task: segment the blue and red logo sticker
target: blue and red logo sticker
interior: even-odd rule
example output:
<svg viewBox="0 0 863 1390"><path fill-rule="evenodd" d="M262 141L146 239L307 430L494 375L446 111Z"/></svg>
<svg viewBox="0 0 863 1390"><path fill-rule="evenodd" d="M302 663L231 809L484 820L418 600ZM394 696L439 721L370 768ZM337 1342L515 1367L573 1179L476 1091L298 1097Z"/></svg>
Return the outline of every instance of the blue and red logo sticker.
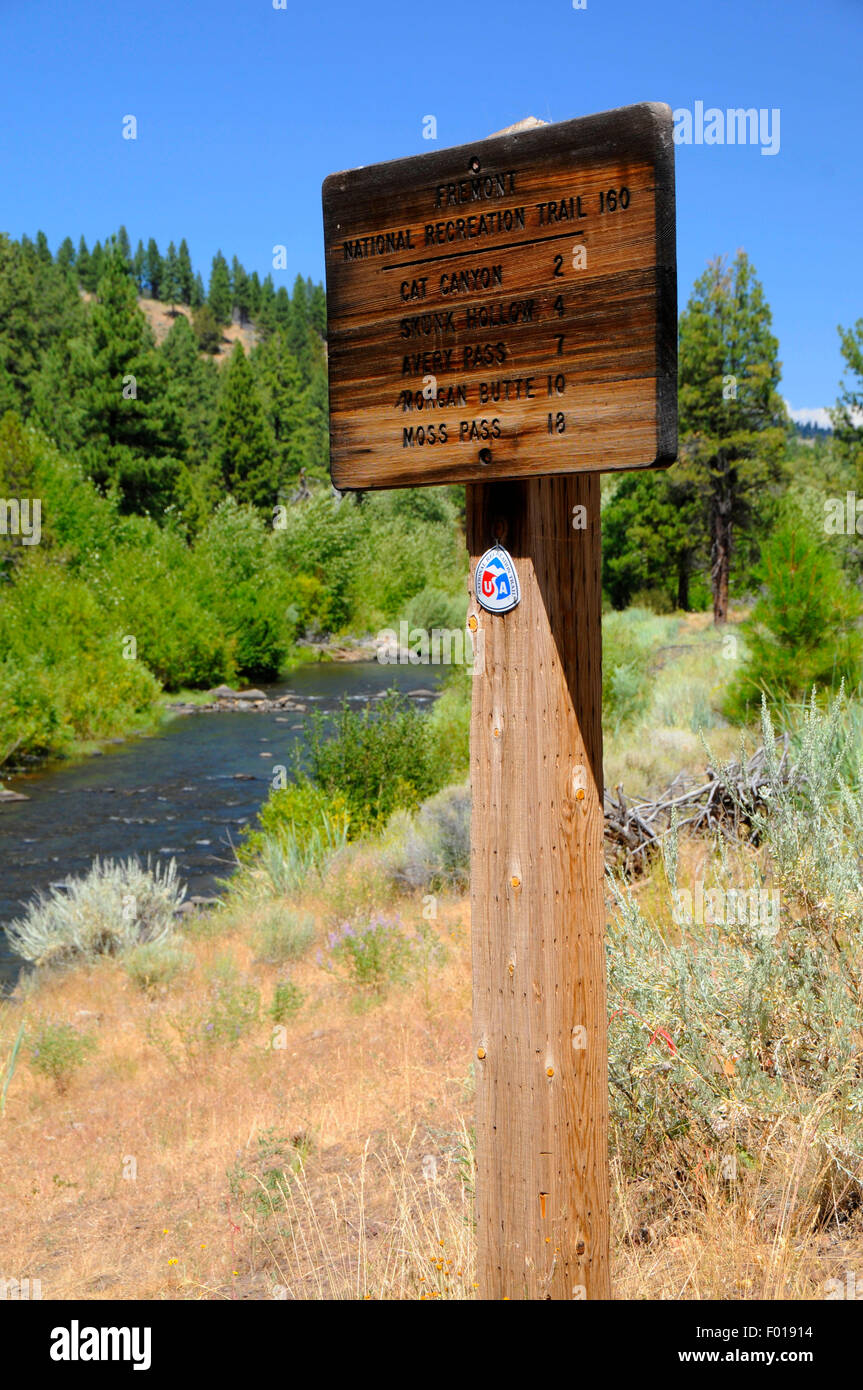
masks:
<svg viewBox="0 0 863 1390"><path fill-rule="evenodd" d="M496 545L485 552L477 563L475 574L475 592L478 603L486 610L495 613L504 613L514 608L520 600L520 586L513 562L508 552L501 545Z"/></svg>

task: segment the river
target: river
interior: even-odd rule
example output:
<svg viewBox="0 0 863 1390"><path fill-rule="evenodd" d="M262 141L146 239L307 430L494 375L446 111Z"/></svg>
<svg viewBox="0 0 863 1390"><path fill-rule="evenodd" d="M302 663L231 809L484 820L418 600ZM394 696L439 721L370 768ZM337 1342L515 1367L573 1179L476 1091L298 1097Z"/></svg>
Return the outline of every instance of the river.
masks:
<svg viewBox="0 0 863 1390"><path fill-rule="evenodd" d="M165 723L156 734L106 746L103 755L48 765L33 773L7 779L7 786L28 796L28 801L0 803L0 925L17 916L37 892L86 871L95 857L175 859L189 895L213 896L233 863L232 847L269 793L275 764L291 769L311 711L335 712L344 697L358 707L394 686L427 707L439 678L439 668L350 662L305 665L277 685L260 687L270 696L291 694L307 711L213 712L178 716ZM17 979L22 962L9 950L5 933L0 930L0 992Z"/></svg>

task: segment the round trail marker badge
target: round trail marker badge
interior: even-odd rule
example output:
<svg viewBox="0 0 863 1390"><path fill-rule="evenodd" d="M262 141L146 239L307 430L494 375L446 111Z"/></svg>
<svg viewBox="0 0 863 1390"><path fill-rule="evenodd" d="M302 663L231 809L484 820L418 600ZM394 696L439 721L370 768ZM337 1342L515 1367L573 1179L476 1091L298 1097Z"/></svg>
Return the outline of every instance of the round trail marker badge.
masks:
<svg viewBox="0 0 863 1390"><path fill-rule="evenodd" d="M504 613L514 608L520 602L520 589L518 577L511 557L504 547L498 544L486 551L477 563L475 574L475 592L478 603L486 610L495 613Z"/></svg>

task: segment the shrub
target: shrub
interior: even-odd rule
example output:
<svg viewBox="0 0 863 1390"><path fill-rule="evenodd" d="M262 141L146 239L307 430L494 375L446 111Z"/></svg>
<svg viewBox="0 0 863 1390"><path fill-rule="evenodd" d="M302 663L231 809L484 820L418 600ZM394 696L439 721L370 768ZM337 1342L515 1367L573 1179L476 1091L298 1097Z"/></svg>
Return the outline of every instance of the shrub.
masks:
<svg viewBox="0 0 863 1390"><path fill-rule="evenodd" d="M763 588L745 628L747 655L741 670L728 695L727 710L731 718L742 719L760 702L763 692L773 701L807 696L812 687L836 689L843 680L855 685L860 677L863 640L857 626L863 604L859 594L845 578L840 563L813 534L810 524L791 512L765 544L758 576Z"/></svg>
<svg viewBox="0 0 863 1390"><path fill-rule="evenodd" d="M612 613L604 616L602 626L602 684L603 718L609 727L615 730L633 721L646 707L649 696L648 672L651 649L651 643L646 631L638 621L644 617L642 610L629 610L625 613Z"/></svg>
<svg viewBox="0 0 863 1390"><path fill-rule="evenodd" d="M205 688L234 677L233 644L216 614L208 609L195 589L195 569L200 560L175 530L158 527L150 518L126 518L123 544L118 546L90 582L98 584L108 602L115 604L122 617L123 632L136 636L137 659L143 662L168 689Z"/></svg>
<svg viewBox="0 0 863 1390"><path fill-rule="evenodd" d="M410 936L404 930L399 917L388 919L377 913L365 922L356 923L344 922L327 936L327 955L319 951L319 963L329 970L340 975L361 996L380 997L393 985L404 985L417 978L427 981L430 968L441 963L445 957L445 950L433 928L423 920Z"/></svg>
<svg viewBox="0 0 863 1390"><path fill-rule="evenodd" d="M291 980L277 982L273 998L268 1013L275 1023L280 1024L287 1022L298 1014L305 1000L305 992Z"/></svg>
<svg viewBox="0 0 863 1390"><path fill-rule="evenodd" d="M228 978L214 981L210 991L210 1004L202 1023L202 1037L209 1044L223 1042L233 1046L258 1019L260 1010L260 993L253 984Z"/></svg>
<svg viewBox="0 0 863 1390"><path fill-rule="evenodd" d="M293 595L291 573L281 562L274 531L268 529L262 516L250 505L239 505L231 497L224 499L200 536L194 550L194 583L197 600L218 620L231 643L233 658L239 674L264 678L276 676L284 663L296 627L291 615Z"/></svg>
<svg viewBox="0 0 863 1390"><path fill-rule="evenodd" d="M16 749L41 752L64 751L74 740L106 737L130 725L153 708L159 693L159 683L141 663L123 658L122 628L114 613L106 613L84 581L41 558L28 561L21 576L3 594L0 617L0 760Z"/></svg>
<svg viewBox="0 0 863 1390"><path fill-rule="evenodd" d="M314 939L315 931L314 920L310 915L301 913L286 907L273 907L256 929L256 952L259 959L276 964L300 957L306 952Z"/></svg>
<svg viewBox="0 0 863 1390"><path fill-rule="evenodd" d="M149 994L165 989L190 968L191 960L187 953L164 942L151 942L132 948L124 958L124 967L129 976L139 989Z"/></svg>
<svg viewBox="0 0 863 1390"><path fill-rule="evenodd" d="M469 748L472 686L472 678L466 666L453 668L442 692L437 698L428 714L429 732L439 776L439 787L461 779L469 775Z"/></svg>
<svg viewBox="0 0 863 1390"><path fill-rule="evenodd" d="M59 1093L65 1091L73 1074L96 1048L95 1040L91 1036L80 1032L68 1023L47 1021L41 1023L31 1039L30 1060L33 1069L53 1080Z"/></svg>
<svg viewBox="0 0 863 1390"><path fill-rule="evenodd" d="M310 845L333 839L339 843L347 834L347 806L344 796L338 793L329 794L302 775L297 781L283 788L272 789L258 813L255 828L246 832L238 852L241 862L250 862L261 849L266 838L288 837L301 850L308 849Z"/></svg>
<svg viewBox="0 0 863 1390"><path fill-rule="evenodd" d="M441 769L431 736L428 717L393 691L380 700L373 712L368 706L361 714L351 710L346 699L336 719L335 733L328 737L327 717L317 712L311 716L308 749L310 779L330 796L343 795L348 809L348 833L351 838L382 825L397 808L413 809L441 785Z"/></svg>
<svg viewBox="0 0 863 1390"><path fill-rule="evenodd" d="M66 891L54 887L48 896L40 895L23 917L11 922L6 929L11 949L24 959L39 965L80 957L120 954L142 944L164 941L173 930L176 911L185 896L185 889L178 880L176 863L143 867L134 859L117 863L96 859L86 876L67 880Z"/></svg>
<svg viewBox="0 0 863 1390"><path fill-rule="evenodd" d="M405 618L410 628L418 628L430 632L435 629L456 630L465 629L467 610L467 600L465 595L452 595L439 588L425 587L409 601L405 610Z"/></svg>
<svg viewBox="0 0 863 1390"><path fill-rule="evenodd" d="M383 994L390 985L404 983L410 978L413 961L412 943L404 932L399 918L387 919L381 916L375 916L360 926L345 922L329 934L327 942L328 957L327 968L338 970L354 988L374 994Z"/></svg>
<svg viewBox="0 0 863 1390"><path fill-rule="evenodd" d="M782 903L778 923L671 926L649 915L620 877L610 879L616 907L609 933L609 1065L616 1146L630 1175L639 1175L662 1154L678 1178L687 1168L760 1152L764 1158L783 1126L808 1118L815 1144L852 1186L863 1177L863 1106L860 965L863 955L863 768L858 747L850 765L840 703L823 715L813 704L795 741L796 772L789 784L780 777L772 723L764 706L761 736L768 754L752 838L765 846L767 866ZM665 871L671 895L677 888L677 837L666 841ZM753 887L764 877L750 858ZM717 878L730 877L721 860L716 865Z"/></svg>
<svg viewBox="0 0 863 1390"><path fill-rule="evenodd" d="M310 878L317 878L329 860L346 842L345 821L334 824L325 816L319 829L310 829L304 839L298 840L289 828L271 834L250 836L251 844L241 853L240 872L228 883L232 892L237 897L249 896L253 899L289 896L306 885Z"/></svg>
<svg viewBox="0 0 863 1390"><path fill-rule="evenodd" d="M447 787L426 802L415 816L398 830L385 852L389 873L395 881L416 890L449 890L462 891L468 886L470 871L470 822L471 806L470 787Z"/></svg>

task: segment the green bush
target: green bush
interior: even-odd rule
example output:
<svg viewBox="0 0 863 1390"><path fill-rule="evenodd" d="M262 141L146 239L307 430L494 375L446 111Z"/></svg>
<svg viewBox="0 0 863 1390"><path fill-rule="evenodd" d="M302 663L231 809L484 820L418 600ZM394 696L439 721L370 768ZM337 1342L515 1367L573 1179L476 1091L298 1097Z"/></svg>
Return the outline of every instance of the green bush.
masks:
<svg viewBox="0 0 863 1390"><path fill-rule="evenodd" d="M96 1049L96 1042L90 1035L82 1033L66 1022L41 1022L30 1041L30 1063L33 1070L50 1078L61 1093L66 1090L73 1074Z"/></svg>
<svg viewBox="0 0 863 1390"><path fill-rule="evenodd" d="M640 624L646 614L641 610L629 610L623 613L612 613L604 615L602 625L602 687L603 719L609 728L616 730L633 722L646 707L649 699L648 673L652 646L647 630Z"/></svg>
<svg viewBox="0 0 863 1390"><path fill-rule="evenodd" d="M772 702L805 698L813 688L836 690L843 681L853 686L860 680L863 640L858 625L863 605L861 597L842 572L840 559L828 550L824 540L815 536L809 521L791 512L765 544L758 576L763 588L744 630L747 653L743 666L727 695L726 710L731 718L744 720L765 694Z"/></svg>
<svg viewBox="0 0 863 1390"><path fill-rule="evenodd" d="M408 602L404 616L410 628L422 629L430 633L433 629L453 630L464 630L467 616L467 599L465 594L453 595L441 589L425 587Z"/></svg>
<svg viewBox="0 0 863 1390"><path fill-rule="evenodd" d="M124 633L135 637L138 659L153 672L167 689L204 688L235 678L234 646L217 615L206 607L196 589L196 558L181 534L168 528L161 529L147 518L127 518L124 541L91 576L91 583L98 586L106 603L116 607Z"/></svg>
<svg viewBox="0 0 863 1390"><path fill-rule="evenodd" d="M429 734L439 775L438 785L442 786L467 777L470 764L470 726L473 677L466 666L452 668L444 688L427 714Z"/></svg>
<svg viewBox="0 0 863 1390"><path fill-rule="evenodd" d="M348 809L348 833L351 838L383 825L396 808L414 809L441 785L442 771L431 734L429 718L393 690L377 703L375 708L355 713L344 700L332 731L325 716L317 712L311 716L308 744L309 774L313 782L329 796L343 795Z"/></svg>
<svg viewBox="0 0 863 1390"><path fill-rule="evenodd" d="M265 838L289 837L300 849L305 849L314 841L320 841L323 832L325 841L334 836L338 841L346 834L348 817L346 800L340 793L328 794L304 776L285 787L272 789L259 811L254 827L246 832L237 854L242 862L249 862L261 849Z"/></svg>
<svg viewBox="0 0 863 1390"><path fill-rule="evenodd" d="M277 982L275 987L274 996L268 1011L270 1016L276 1024L282 1024L287 1022L298 1014L301 1009L306 997L304 991L291 980Z"/></svg>
<svg viewBox="0 0 863 1390"><path fill-rule="evenodd" d="M100 607L98 599L85 582L40 558L28 561L17 580L0 597L0 761L14 749L47 753L65 751L75 740L106 737L128 727L153 708L159 693L158 682L142 663L124 658L123 630L115 615Z"/></svg>
<svg viewBox="0 0 863 1390"><path fill-rule="evenodd" d="M195 596L216 619L232 643L232 657L240 674L264 678L279 675L295 633L296 617L290 572L282 563L274 533L253 506L237 504L231 497L222 502L199 538L194 550Z"/></svg>
<svg viewBox="0 0 863 1390"><path fill-rule="evenodd" d="M360 553L362 522L359 509L353 499L348 497L339 502L320 491L304 504L287 508L286 527L276 533L276 546L279 562L286 572L304 576L305 584L299 591L300 626L322 632L341 631L349 620L352 612L351 593Z"/></svg>

